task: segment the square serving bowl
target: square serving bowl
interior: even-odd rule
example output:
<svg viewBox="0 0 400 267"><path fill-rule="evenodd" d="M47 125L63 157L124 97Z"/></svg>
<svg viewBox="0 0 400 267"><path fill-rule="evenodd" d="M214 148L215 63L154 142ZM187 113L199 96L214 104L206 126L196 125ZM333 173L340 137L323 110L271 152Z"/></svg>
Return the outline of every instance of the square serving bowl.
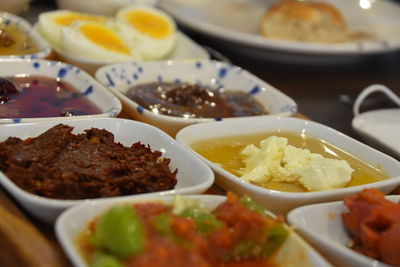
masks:
<svg viewBox="0 0 400 267"><path fill-rule="evenodd" d="M44 76L66 82L76 89L79 92L85 95L89 101L99 108L101 112L100 114L57 117L29 118L0 118L0 124L9 123L34 122L53 120L61 121L62 120L68 120L76 118L114 117L120 113L122 108L121 102L106 88L94 79L88 74L75 66L56 61L44 60L34 60L10 59L8 60L0 60L0 77L5 78L17 75L28 76Z"/></svg>
<svg viewBox="0 0 400 267"><path fill-rule="evenodd" d="M263 117L271 115L280 116L289 116L294 114L297 110L297 105L292 99L262 80L241 68L230 64L217 61L207 60L188 60L184 61L133 62L119 63L105 66L99 69L96 73L96 78L118 96L122 103L127 113L137 120L149 123L158 127L173 136L182 128L188 125L201 122L219 121L222 118L187 118L164 115L153 112L142 107L125 95L129 88L140 84L161 82L178 83L185 83L201 85L209 88L224 87L226 91L241 91L251 96L260 103L269 114L260 116ZM222 119L225 120L234 120L238 117L235 117Z"/></svg>
<svg viewBox="0 0 400 267"><path fill-rule="evenodd" d="M341 214L349 211L342 201L333 202L310 205L297 208L290 212L287 217L290 224L309 242L313 245L336 266L363 266L388 267L388 265L368 257L355 251L348 247L348 245L351 239L341 220ZM391 195L385 197L394 202L399 202L400 196L396 195Z"/></svg>
<svg viewBox="0 0 400 267"><path fill-rule="evenodd" d="M0 61L7 59L43 59L47 57L50 53L51 49L45 41L41 37L33 28L31 24L26 20L18 16L5 12L0 11L0 25L4 24L8 26L15 25L19 29L19 33L26 38L31 38L32 42L36 44L38 48L38 52L22 55L0 55ZM9 3L14 2L22 2L20 1L8 1Z"/></svg>
<svg viewBox="0 0 400 267"><path fill-rule="evenodd" d="M211 123L205 123L192 125L184 128L177 134L176 139L190 149L207 163L212 168L216 175L216 183L226 190L230 190L239 194L248 194L256 200L272 211L278 214L284 214L296 207L313 203L333 201L342 199L344 196L353 194L365 188L375 187L385 193L391 192L394 188L400 184L400 162L391 157L331 128L318 123L302 119L283 117L256 117ZM322 191L308 192L285 192L268 189L249 183L245 182L216 164L206 159L192 149L191 145L199 141L227 137L253 135L251 134L274 133L279 136L279 132L288 132L298 134L302 134L324 140L328 143L348 153L362 161L370 165L378 168L386 174L387 179L380 181L362 185Z"/></svg>
<svg viewBox="0 0 400 267"><path fill-rule="evenodd" d="M143 196L159 196L173 194L189 194L202 193L211 186L214 180L214 175L208 166L172 138L160 130L152 126L139 122L130 120L111 118L83 118L85 119L66 120L61 123L74 127L73 133L81 133L86 129L94 128L105 129L114 134L115 142L119 142L126 146L130 146L139 140L142 144L149 145L152 151L156 150L161 151L163 156L171 159L169 166L172 170L178 169L177 177L177 183L174 189L165 191L127 196L115 197L117 199L128 199ZM31 194L19 187L9 179L0 170L0 184L28 211L45 222L52 223L62 211L74 205L89 201L88 199L82 200L66 200L52 199ZM0 143L10 137L17 137L21 139L25 139L31 137L35 137L61 122L56 121L0 125Z"/></svg>
<svg viewBox="0 0 400 267"><path fill-rule="evenodd" d="M149 202L160 202L170 206L173 202L175 196L157 196L155 197L141 198L120 200L116 199L112 199L98 200L76 206L66 211L57 219L56 226L56 231L57 237L66 253L70 259L74 266L84 267L88 266L84 259L82 258L82 254L78 252L76 245L76 239L83 231L87 227L88 223L103 213L112 206L124 204L129 204ZM290 231L290 235L277 252L272 258L273 266L280 267L294 266L305 267L326 267L331 266L326 260L293 231ZM211 195L187 195L182 198L199 200L201 207L211 211L227 198L223 196Z"/></svg>

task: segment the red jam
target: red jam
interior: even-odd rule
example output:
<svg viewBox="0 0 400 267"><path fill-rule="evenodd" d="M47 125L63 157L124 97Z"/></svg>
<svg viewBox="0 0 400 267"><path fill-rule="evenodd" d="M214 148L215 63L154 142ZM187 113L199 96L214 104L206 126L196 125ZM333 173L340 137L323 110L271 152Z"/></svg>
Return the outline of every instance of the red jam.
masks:
<svg viewBox="0 0 400 267"><path fill-rule="evenodd" d="M156 113L178 117L193 118L217 118L238 117L260 115L268 114L262 105L249 95L240 91L233 91L222 89L212 89L196 85L181 83L158 83L151 83L138 85L129 89L126 95L141 106Z"/></svg>
<svg viewBox="0 0 400 267"><path fill-rule="evenodd" d="M18 77L0 78L0 118L35 118L48 117L69 116L99 114L102 113L100 109L90 102L87 98L84 93L79 92L71 85L63 81L58 81L55 79L42 76L34 76Z"/></svg>

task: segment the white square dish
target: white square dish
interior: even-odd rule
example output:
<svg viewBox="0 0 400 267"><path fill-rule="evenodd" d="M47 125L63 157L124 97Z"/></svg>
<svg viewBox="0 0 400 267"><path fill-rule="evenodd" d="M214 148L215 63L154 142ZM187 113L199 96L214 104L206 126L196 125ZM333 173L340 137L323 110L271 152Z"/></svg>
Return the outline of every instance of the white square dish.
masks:
<svg viewBox="0 0 400 267"><path fill-rule="evenodd" d="M226 190L230 190L239 194L248 194L269 209L277 214L286 213L292 209L299 206L314 203L332 201L341 199L347 195L353 194L364 188L374 187L386 193L391 192L394 188L400 184L400 162L391 157L376 150L329 127L323 125L315 122L300 119L283 117L256 117L213 123L197 124L186 127L177 133L176 139L190 149L192 144L198 141L203 140L233 136L244 136L253 134L270 133L289 132L298 134L302 134L323 140L332 145L352 155L362 161L372 166L378 167L388 178L380 181L366 184L322 191L306 192L286 192L268 189L249 183L245 182L216 164L206 159L192 149L195 154L207 162L216 174L216 183Z"/></svg>
<svg viewBox="0 0 400 267"><path fill-rule="evenodd" d="M155 197L142 198L119 200L98 200L83 204L70 209L63 213L58 219L56 225L56 234L63 248L75 266L83 267L88 266L76 248L76 238L87 226L88 222L101 214L106 210L112 206L120 204L131 204L143 202L161 202L167 205L173 204L174 196L159 196ZM274 266L278 267L295 266L304 267L308 266L313 267L332 266L292 230L288 238L272 259ZM219 204L225 200L225 196L207 195L188 195L183 197L189 199L195 199L200 201L202 207L208 210L212 210Z"/></svg>
<svg viewBox="0 0 400 267"><path fill-rule="evenodd" d="M53 120L68 120L76 118L114 117L120 113L122 106L118 99L102 85L85 72L75 66L56 61L42 60L15 60L12 59L0 61L0 77L5 78L17 75L28 76L42 76L66 82L83 95L100 110L100 114L57 117L29 118L0 118L0 124L9 123L34 122Z"/></svg>
<svg viewBox="0 0 400 267"><path fill-rule="evenodd" d="M388 265L373 259L354 251L348 247L350 236L344 227L341 218L341 213L349 211L342 201L309 205L297 208L290 212L287 217L290 224L295 227L298 232L308 241L313 245L336 266L366 266L387 267ZM392 201L397 202L400 200L400 196L391 195L386 197Z"/></svg>
<svg viewBox="0 0 400 267"><path fill-rule="evenodd" d="M173 194L187 194L202 193L211 186L214 180L214 175L207 165L193 155L180 144L160 130L149 125L130 120L107 118L93 118L89 119L80 119L64 121L61 123L75 127L73 133L81 133L83 130L93 128L105 129L114 134L116 142L121 142L124 146L129 146L139 140L142 144L149 145L152 150L158 150L162 152L163 156L171 159L169 166L171 170L178 169L177 179L177 183L174 189L166 191L150 193L144 195L157 196ZM52 223L63 210L77 204L89 201L88 199L78 200L66 200L52 199L38 196L27 192L22 189L5 176L3 172L0 172L0 184L26 209L35 216L44 221ZM37 136L52 127L60 123L57 121L32 123L0 125L0 140L1 142L12 136L24 139ZM119 199L140 197L140 195L132 195L130 196L114 197Z"/></svg>
<svg viewBox="0 0 400 267"><path fill-rule="evenodd" d="M159 114L142 107L125 95L130 88L136 85L159 82L176 83L185 83L199 85L209 88L223 88L227 91L238 91L246 93L260 103L261 105L268 113L267 115L258 115L262 117L269 116L289 116L294 114L297 110L297 105L291 98L262 80L241 68L227 63L217 61L205 60L187 60L185 61L134 62L119 63L105 66L96 72L96 78L118 96L129 114L136 119L156 126L173 136L183 127L194 123L224 120L235 120L239 117L220 118L216 117L212 118L188 118Z"/></svg>

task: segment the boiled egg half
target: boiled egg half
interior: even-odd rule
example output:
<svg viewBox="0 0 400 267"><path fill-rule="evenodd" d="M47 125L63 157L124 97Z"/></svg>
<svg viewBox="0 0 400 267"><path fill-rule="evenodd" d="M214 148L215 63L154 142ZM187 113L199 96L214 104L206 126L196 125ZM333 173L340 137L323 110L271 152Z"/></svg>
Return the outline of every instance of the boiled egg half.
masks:
<svg viewBox="0 0 400 267"><path fill-rule="evenodd" d="M91 15L83 13L79 13L65 10L58 10L56 11L44 12L39 15L38 23L38 27L41 34L49 41L53 44L59 47L61 46L61 29L68 26L72 25L75 21L90 21L104 23L107 21L107 17L101 16Z"/></svg>
<svg viewBox="0 0 400 267"><path fill-rule="evenodd" d="M68 27L62 28L62 47L64 51L73 55L88 58L109 61L117 61L140 60L141 56L136 49L128 46L121 37L117 35L112 27L101 23L80 21L75 23Z"/></svg>
<svg viewBox="0 0 400 267"><path fill-rule="evenodd" d="M125 39L129 46L136 47L142 55L144 59L150 60L161 59L171 52L176 42L176 26L172 18L171 18L165 13L153 7L144 5L136 5L123 8L118 11L116 15L116 27L121 37Z"/></svg>

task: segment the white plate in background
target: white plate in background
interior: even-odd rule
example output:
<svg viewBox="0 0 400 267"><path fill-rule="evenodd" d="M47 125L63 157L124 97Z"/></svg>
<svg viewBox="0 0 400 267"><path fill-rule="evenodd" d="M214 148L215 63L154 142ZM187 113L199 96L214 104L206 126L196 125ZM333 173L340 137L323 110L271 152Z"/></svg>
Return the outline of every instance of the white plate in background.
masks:
<svg viewBox="0 0 400 267"><path fill-rule="evenodd" d="M400 132L400 108L383 109L370 111L362 113L360 113L360 109L364 101L373 93L382 93L395 103L400 106L400 97L398 96L388 88L381 84L373 84L362 90L362 92L357 97L353 106L353 111L354 117L352 121L352 126L355 131L364 137L365 141L400 158L400 140L399 136Z"/></svg>
<svg viewBox="0 0 400 267"><path fill-rule="evenodd" d="M234 44L239 44L269 52L292 53L306 55L331 55L363 55L396 50L400 48L400 5L388 0L325 0L341 12L351 32L363 32L374 36L373 40L341 43L337 44L321 44L270 39L258 34L258 24L264 12L272 5L279 1L275 0L198 0L162 0L160 6L169 13L181 24L191 29Z"/></svg>
<svg viewBox="0 0 400 267"><path fill-rule="evenodd" d="M355 117L352 122L352 126L355 131L365 138L365 141L373 145L383 149L395 155L400 158L400 108L395 108L391 109L385 109L365 112Z"/></svg>

